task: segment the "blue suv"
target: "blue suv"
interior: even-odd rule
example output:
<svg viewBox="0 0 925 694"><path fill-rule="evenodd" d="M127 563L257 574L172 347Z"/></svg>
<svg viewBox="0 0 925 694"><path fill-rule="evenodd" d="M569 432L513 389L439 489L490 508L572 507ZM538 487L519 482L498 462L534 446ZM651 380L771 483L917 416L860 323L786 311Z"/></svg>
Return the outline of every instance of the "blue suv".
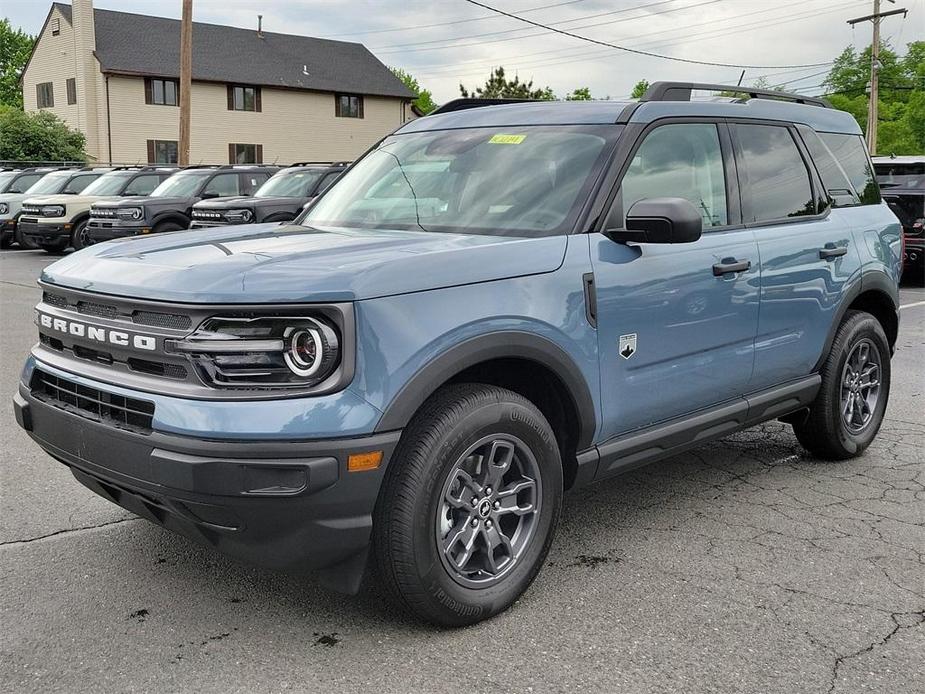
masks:
<svg viewBox="0 0 925 694"><path fill-rule="evenodd" d="M353 593L370 567L402 606L424 619L447 626L477 622L508 608L534 581L553 539L564 491L606 478L767 420L790 422L801 445L818 458L838 460L860 455L878 433L889 396L891 355L897 338L901 227L881 198L857 123L819 99L747 89L743 99L690 100L692 90L738 88L659 82L638 102L449 103L436 114L405 124L366 154L293 223L248 225L118 241L90 247L45 268L35 319L40 337L25 365L15 402L18 422L46 452L69 467L81 483L126 509L232 556L271 568L316 568L323 583Z"/></svg>

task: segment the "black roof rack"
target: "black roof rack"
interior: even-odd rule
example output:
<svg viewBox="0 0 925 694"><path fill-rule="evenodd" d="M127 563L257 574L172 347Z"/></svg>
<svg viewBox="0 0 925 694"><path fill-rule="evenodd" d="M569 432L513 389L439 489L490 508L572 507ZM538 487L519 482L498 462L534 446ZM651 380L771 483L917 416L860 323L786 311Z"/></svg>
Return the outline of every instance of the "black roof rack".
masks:
<svg viewBox="0 0 925 694"><path fill-rule="evenodd" d="M296 167L311 166L315 165L316 166L341 167L349 165L351 161L303 161L299 162L294 162L286 166L289 168Z"/></svg>
<svg viewBox="0 0 925 694"><path fill-rule="evenodd" d="M651 84L639 101L645 102L650 101L691 101L691 91L696 90L719 92L723 91L743 94L754 99L767 99L785 101L827 108L832 108L831 104L825 99L821 97L814 97L779 91L736 85L724 85L699 83L660 81Z"/></svg>
<svg viewBox="0 0 925 694"><path fill-rule="evenodd" d="M537 102L541 100L535 99L495 98L459 98L450 101L442 105L427 115L433 115L489 106L508 104Z"/></svg>

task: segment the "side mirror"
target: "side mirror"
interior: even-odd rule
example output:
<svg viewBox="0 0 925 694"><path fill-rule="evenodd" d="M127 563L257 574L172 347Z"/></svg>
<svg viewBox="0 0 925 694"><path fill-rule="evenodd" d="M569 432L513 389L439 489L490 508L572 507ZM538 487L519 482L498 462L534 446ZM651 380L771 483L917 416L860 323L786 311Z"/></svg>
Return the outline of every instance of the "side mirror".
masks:
<svg viewBox="0 0 925 694"><path fill-rule="evenodd" d="M690 243L698 240L702 233L702 218L699 212L690 201L683 198L671 197L641 199L633 204L627 212L625 229L605 230L604 235L616 242L663 243Z"/></svg>

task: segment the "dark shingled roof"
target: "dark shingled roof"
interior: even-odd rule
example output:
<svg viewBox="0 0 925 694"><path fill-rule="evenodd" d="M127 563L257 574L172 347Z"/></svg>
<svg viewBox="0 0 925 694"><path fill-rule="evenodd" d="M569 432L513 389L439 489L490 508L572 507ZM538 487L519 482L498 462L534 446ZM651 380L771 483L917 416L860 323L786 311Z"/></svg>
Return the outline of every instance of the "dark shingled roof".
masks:
<svg viewBox="0 0 925 694"><path fill-rule="evenodd" d="M195 80L238 83L333 92L412 98L412 92L362 44L267 32L258 37L256 30L193 22L192 76ZM96 51L103 72L138 74L172 77L179 77L179 20L106 10L95 9ZM54 3L67 20L71 21L71 5Z"/></svg>

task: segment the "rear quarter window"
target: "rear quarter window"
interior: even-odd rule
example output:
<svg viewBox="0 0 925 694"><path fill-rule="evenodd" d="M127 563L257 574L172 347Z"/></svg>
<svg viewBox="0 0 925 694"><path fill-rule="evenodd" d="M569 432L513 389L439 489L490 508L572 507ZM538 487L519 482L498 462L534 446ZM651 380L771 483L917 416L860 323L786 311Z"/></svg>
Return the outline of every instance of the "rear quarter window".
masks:
<svg viewBox="0 0 925 694"><path fill-rule="evenodd" d="M880 191L869 159L864 141L861 136L837 133L816 132L805 126L800 126L799 130L821 177L834 207L875 204L880 204Z"/></svg>

